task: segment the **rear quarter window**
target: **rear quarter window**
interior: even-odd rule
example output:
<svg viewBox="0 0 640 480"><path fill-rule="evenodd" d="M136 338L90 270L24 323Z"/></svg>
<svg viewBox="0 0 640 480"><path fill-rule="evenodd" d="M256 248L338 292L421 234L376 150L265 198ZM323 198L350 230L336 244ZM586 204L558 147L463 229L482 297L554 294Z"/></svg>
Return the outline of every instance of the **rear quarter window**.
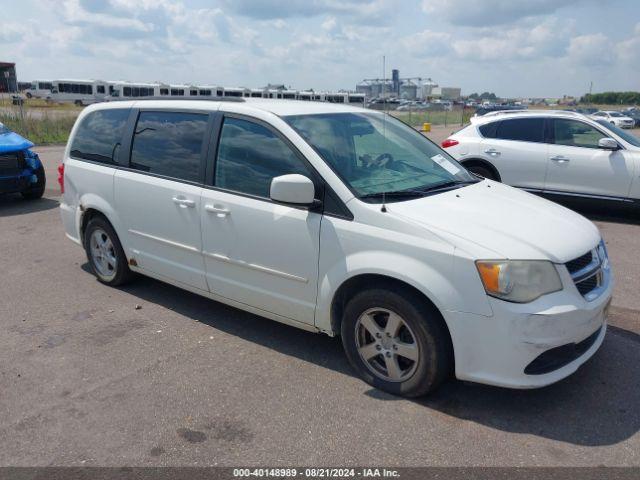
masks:
<svg viewBox="0 0 640 480"><path fill-rule="evenodd" d="M500 122L496 129L495 138L499 139L508 140L528 142L535 142L540 143L544 142L544 118L518 118L514 119L504 120Z"/></svg>
<svg viewBox="0 0 640 480"><path fill-rule="evenodd" d="M77 129L71 145L70 154L72 158L112 164L116 162L120 144L129 115L129 109L106 109L90 113L83 118Z"/></svg>
<svg viewBox="0 0 640 480"><path fill-rule="evenodd" d="M478 129L483 137L486 138L494 138L496 137L496 133L497 127L500 122L491 122L493 123L488 123L480 126Z"/></svg>

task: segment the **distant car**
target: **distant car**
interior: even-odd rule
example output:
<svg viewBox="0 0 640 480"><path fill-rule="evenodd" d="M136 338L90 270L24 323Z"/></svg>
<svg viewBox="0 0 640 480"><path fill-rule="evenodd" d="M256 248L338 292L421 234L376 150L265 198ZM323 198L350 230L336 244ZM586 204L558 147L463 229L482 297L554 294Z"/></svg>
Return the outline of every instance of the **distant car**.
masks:
<svg viewBox="0 0 640 480"><path fill-rule="evenodd" d="M575 112L534 110L525 112L495 112L472 118L472 124L455 133L441 143L447 152L475 174L556 199L582 199L621 205L640 206L640 139L614 125L605 119L597 120Z"/></svg>
<svg viewBox="0 0 640 480"><path fill-rule="evenodd" d="M618 127L623 128L632 128L636 125L634 119L620 112L616 111L599 111L592 114L591 117L596 120L605 120Z"/></svg>
<svg viewBox="0 0 640 480"><path fill-rule="evenodd" d="M640 127L640 109L636 108L630 108L632 109L624 110L623 114L633 119L634 121L634 127L636 128Z"/></svg>
<svg viewBox="0 0 640 480"><path fill-rule="evenodd" d="M46 180L44 168L37 154L31 150L33 143L12 131L0 122L0 194L13 193L21 193L25 199L38 199L44 194Z"/></svg>
<svg viewBox="0 0 640 480"><path fill-rule="evenodd" d="M575 112L587 115L590 115L595 113L599 110L598 109L589 107L585 108L577 108L574 110Z"/></svg>

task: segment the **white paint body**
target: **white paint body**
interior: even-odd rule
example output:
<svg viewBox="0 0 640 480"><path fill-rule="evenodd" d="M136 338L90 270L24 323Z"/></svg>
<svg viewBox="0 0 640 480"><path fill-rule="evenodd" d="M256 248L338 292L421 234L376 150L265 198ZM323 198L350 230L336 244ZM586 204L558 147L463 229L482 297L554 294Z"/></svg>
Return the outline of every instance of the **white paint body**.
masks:
<svg viewBox="0 0 640 480"><path fill-rule="evenodd" d="M400 280L418 289L440 310L449 329L454 347L456 376L461 379L518 388L532 388L556 382L573 372L599 348L606 329L586 353L553 373L533 376L523 374L524 367L546 349L585 339L605 323L604 310L614 286L610 277L600 297L589 302L579 294L563 264L596 247L602 238L593 223L568 209L500 183L485 181L456 190L414 200L388 204L386 213L377 205L359 201L314 150L280 116L297 114L363 111L353 107L307 102L257 100L244 103L147 101L144 108L208 109L243 114L269 123L297 147L353 214L353 221L210 188L192 185L72 159L68 147L65 153L65 191L60 209L67 236L81 245L80 232L83 212L93 207L108 217L120 239L127 257L136 259L135 271L222 302L288 324L333 335L331 307L336 290L347 280L361 274L378 274ZM474 263L479 259L539 259L554 262L565 288L526 304L507 303L487 296ZM96 109L134 107L136 101L87 107L81 114L69 142L83 117Z"/></svg>
<svg viewBox="0 0 640 480"><path fill-rule="evenodd" d="M494 166L503 183L539 193L556 193L597 198L601 197L623 201L640 200L640 149L587 116L570 112L523 112L497 112L473 119L471 124L448 137L460 143L445 150L461 163L479 159ZM598 130L604 135L617 141L621 148L616 151L565 145L484 138L479 130L480 126L493 122L518 118L529 118L533 117L558 118L580 122Z"/></svg>

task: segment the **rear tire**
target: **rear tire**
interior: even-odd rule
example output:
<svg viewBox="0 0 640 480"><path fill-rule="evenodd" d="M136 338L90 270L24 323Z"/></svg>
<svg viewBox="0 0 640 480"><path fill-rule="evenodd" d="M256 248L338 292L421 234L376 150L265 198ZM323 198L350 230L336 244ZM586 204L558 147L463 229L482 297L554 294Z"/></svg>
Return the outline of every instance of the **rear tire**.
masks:
<svg viewBox="0 0 640 480"><path fill-rule="evenodd" d="M488 168L484 166L480 165L470 165L472 166L466 167L469 171L477 175L490 180L497 180L493 172Z"/></svg>
<svg viewBox="0 0 640 480"><path fill-rule="evenodd" d="M84 233L84 245L87 256L88 262L94 274L100 282L110 286L116 286L124 284L130 281L133 276L133 272L129 269L126 256L116 233L108 221L104 218L100 216L96 216L89 221Z"/></svg>
<svg viewBox="0 0 640 480"><path fill-rule="evenodd" d="M453 362L450 340L444 326L444 321L438 310L418 295L390 285L363 291L355 295L346 305L341 326L342 342L348 359L361 378L374 387L392 394L408 397L417 397L434 391L451 373Z"/></svg>
<svg viewBox="0 0 640 480"><path fill-rule="evenodd" d="M31 200L40 199L43 195L45 190L46 184L46 178L44 168L45 167L41 166L34 172L37 178L37 182L35 186L29 188L29 189L22 192L21 193L24 199Z"/></svg>

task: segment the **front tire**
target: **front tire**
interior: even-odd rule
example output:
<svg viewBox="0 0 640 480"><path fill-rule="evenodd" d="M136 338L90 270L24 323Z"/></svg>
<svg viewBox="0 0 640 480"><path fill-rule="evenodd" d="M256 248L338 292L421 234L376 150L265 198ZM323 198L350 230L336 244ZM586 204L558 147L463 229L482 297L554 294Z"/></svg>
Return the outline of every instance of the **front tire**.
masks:
<svg viewBox="0 0 640 480"><path fill-rule="evenodd" d="M127 263L127 259L117 236L111 225L103 217L97 216L90 220L85 230L84 237L84 244L88 261L94 274L100 282L110 286L116 286L124 284L131 280L133 274L130 270Z"/></svg>
<svg viewBox="0 0 640 480"><path fill-rule="evenodd" d="M37 176L37 181L35 185L27 190L21 192L23 198L29 200L33 200L38 199L42 197L44 193L46 185L46 178L45 174L44 167L40 166L35 172L36 178Z"/></svg>
<svg viewBox="0 0 640 480"><path fill-rule="evenodd" d="M349 361L361 377L372 386L392 394L408 397L417 397L433 391L450 375L453 361L450 340L444 326L444 322L438 310L418 295L389 285L385 288L376 288L358 293L346 305L341 327L342 342Z"/></svg>

